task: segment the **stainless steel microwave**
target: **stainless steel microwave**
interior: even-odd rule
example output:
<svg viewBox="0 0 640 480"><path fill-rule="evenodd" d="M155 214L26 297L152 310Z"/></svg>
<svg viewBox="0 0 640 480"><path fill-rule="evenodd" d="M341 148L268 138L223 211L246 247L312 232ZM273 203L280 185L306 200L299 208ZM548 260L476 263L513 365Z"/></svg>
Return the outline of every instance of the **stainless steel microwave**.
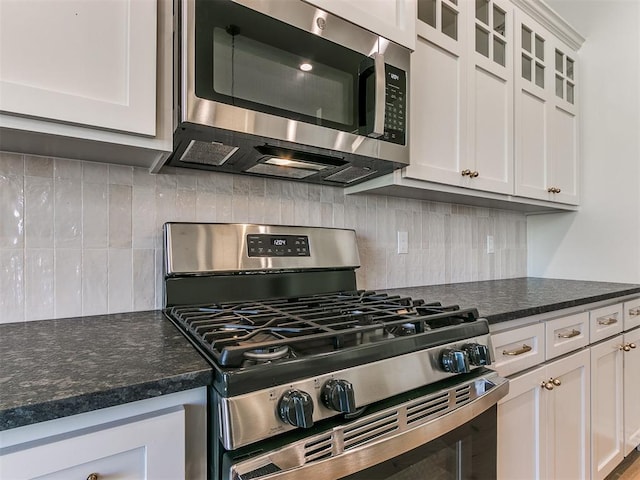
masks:
<svg viewBox="0 0 640 480"><path fill-rule="evenodd" d="M408 164L409 50L373 33L300 0L184 0L178 4L177 64L174 151L167 164L175 166L278 177L308 182L347 186L379 176Z"/></svg>

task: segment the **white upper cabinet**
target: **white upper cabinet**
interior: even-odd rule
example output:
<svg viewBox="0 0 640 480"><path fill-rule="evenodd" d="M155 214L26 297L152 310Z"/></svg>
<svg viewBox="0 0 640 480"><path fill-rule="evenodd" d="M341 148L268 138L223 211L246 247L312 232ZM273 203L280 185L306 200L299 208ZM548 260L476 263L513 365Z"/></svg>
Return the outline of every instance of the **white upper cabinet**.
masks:
<svg viewBox="0 0 640 480"><path fill-rule="evenodd" d="M125 0L69 1L3 0L0 4L0 110L9 113L147 135L156 135L156 3L149 0Z"/></svg>
<svg viewBox="0 0 640 480"><path fill-rule="evenodd" d="M579 168L577 92L577 51L584 39L541 0L419 0L417 4L416 45L411 61L410 102L410 164L400 172L347 189L347 193L372 192L531 211L574 210L579 203Z"/></svg>
<svg viewBox="0 0 640 480"><path fill-rule="evenodd" d="M498 0L480 0L474 3L454 0L421 0L418 4L417 41L411 67L411 165L405 169L404 177L502 193L513 193L511 144L513 124L512 62L510 32L512 28L512 7L509 2Z"/></svg>
<svg viewBox="0 0 640 480"><path fill-rule="evenodd" d="M172 73L172 5L164 0L70 0L66 1L2 0L0 6L0 149L33 154L60 156L90 160L113 161L149 166L171 150L172 144Z"/></svg>
<svg viewBox="0 0 640 480"><path fill-rule="evenodd" d="M497 0L476 0L470 29L472 33L470 70L468 74L469 82L468 116L469 128L466 157L468 164L460 173L465 179L468 186L478 189L509 194L513 192L513 32L513 6L509 1Z"/></svg>
<svg viewBox="0 0 640 480"><path fill-rule="evenodd" d="M524 12L516 11L516 34L515 125L516 195L577 205L579 201L578 129L576 95L577 69L577 53Z"/></svg>
<svg viewBox="0 0 640 480"><path fill-rule="evenodd" d="M306 2L336 15L412 50L415 50L415 30L416 0L305 0Z"/></svg>
<svg viewBox="0 0 640 480"><path fill-rule="evenodd" d="M422 0L418 2L416 33L416 51L411 56L410 108L411 129L410 133L411 163L405 170L405 177L423 179L450 184L462 183L461 172L467 162L465 145L467 137L467 78L465 64L468 55L466 51L466 18L469 13L467 3L458 4L450 0Z"/></svg>

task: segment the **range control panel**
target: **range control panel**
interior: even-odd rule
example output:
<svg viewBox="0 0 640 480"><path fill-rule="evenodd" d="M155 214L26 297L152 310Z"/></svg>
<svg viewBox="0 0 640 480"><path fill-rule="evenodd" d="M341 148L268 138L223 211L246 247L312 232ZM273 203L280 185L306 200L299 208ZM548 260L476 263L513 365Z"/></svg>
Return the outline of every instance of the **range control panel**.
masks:
<svg viewBox="0 0 640 480"><path fill-rule="evenodd" d="M247 236L247 249L249 257L293 257L310 256L308 235L282 235L260 234L251 234Z"/></svg>

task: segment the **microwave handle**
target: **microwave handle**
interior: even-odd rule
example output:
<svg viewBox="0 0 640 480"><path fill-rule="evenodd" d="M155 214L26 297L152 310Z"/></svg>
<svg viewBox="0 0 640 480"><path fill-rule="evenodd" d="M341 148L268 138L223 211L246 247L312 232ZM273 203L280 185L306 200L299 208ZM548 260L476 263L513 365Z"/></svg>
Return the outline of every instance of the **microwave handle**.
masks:
<svg viewBox="0 0 640 480"><path fill-rule="evenodd" d="M375 86L375 100L374 119L373 130L369 133L369 137L377 138L384 135L386 98L386 79L384 55L379 53L373 53L374 64Z"/></svg>

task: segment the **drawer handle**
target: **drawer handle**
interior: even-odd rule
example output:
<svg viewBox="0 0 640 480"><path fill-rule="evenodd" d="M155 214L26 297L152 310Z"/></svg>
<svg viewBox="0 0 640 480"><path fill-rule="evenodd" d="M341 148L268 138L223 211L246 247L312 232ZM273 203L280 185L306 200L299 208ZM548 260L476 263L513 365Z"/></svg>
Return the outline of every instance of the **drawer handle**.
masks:
<svg viewBox="0 0 640 480"><path fill-rule="evenodd" d="M567 333L558 333L558 338L562 338L566 339L575 337L581 334L581 332L575 329L572 329L571 332Z"/></svg>
<svg viewBox="0 0 640 480"><path fill-rule="evenodd" d="M524 344L523 345L521 349L509 351L505 350L501 353L506 356L515 356L523 354L528 352L532 350L532 347L528 345Z"/></svg>
<svg viewBox="0 0 640 480"><path fill-rule="evenodd" d="M618 322L617 318L613 317L607 317L609 318L604 318L598 319L598 324L603 326L607 326L612 325Z"/></svg>
<svg viewBox="0 0 640 480"><path fill-rule="evenodd" d="M86 480L99 480L99 475L96 473L93 473L89 474Z"/></svg>
<svg viewBox="0 0 640 480"><path fill-rule="evenodd" d="M640 314L640 308L633 308L629 310L629 315L632 316L639 316Z"/></svg>

